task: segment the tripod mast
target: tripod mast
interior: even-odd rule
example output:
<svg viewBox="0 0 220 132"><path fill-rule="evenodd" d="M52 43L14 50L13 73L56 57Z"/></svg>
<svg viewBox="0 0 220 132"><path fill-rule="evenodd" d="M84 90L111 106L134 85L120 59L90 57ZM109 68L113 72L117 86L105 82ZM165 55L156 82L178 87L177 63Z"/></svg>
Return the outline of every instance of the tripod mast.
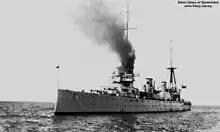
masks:
<svg viewBox="0 0 220 132"><path fill-rule="evenodd" d="M178 69L174 67L173 68L172 62L173 64L172 52L172 48L171 46L170 53L170 66L171 67L167 68L170 72L170 78L169 82L170 84L170 88L176 91L177 90L176 81L175 73L175 69ZM169 41L172 42L172 40Z"/></svg>

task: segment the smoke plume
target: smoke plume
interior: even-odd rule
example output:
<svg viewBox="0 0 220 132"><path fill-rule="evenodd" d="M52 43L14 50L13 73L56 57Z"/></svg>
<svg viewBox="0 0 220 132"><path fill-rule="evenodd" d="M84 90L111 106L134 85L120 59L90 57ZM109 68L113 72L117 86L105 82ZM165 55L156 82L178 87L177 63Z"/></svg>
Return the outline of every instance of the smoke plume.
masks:
<svg viewBox="0 0 220 132"><path fill-rule="evenodd" d="M95 43L101 45L107 45L111 50L112 51L116 53L120 58L122 66L129 69L134 69L134 65L135 55L131 54L133 49L131 43L126 39L126 35L124 31L125 25L124 21L119 14L114 13L106 6L105 6L103 2L95 0L91 0L89 5L83 7L83 14L82 16L77 18L76 21L77 25L79 25L81 31Z"/></svg>

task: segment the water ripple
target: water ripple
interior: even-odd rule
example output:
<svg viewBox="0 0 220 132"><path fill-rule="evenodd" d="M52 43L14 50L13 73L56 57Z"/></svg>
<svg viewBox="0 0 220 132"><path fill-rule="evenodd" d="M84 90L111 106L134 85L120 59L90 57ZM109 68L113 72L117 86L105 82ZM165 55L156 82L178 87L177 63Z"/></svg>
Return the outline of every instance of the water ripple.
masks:
<svg viewBox="0 0 220 132"><path fill-rule="evenodd" d="M113 132L135 132L133 131L142 132L180 132L215 131L220 130L220 110L216 109L198 108L188 112L173 113L153 114L126 114L104 115L82 116L53 116L53 109L54 105L50 103L12 102L0 102L0 131L3 132L77 132L81 131L90 132L92 131L97 132L97 131L106 132L110 131Z"/></svg>

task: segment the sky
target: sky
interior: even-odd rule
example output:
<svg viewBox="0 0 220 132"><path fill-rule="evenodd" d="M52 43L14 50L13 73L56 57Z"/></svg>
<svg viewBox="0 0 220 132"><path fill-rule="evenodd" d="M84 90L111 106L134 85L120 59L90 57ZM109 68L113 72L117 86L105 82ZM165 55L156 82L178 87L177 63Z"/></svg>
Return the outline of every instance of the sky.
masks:
<svg viewBox="0 0 220 132"><path fill-rule="evenodd" d="M104 46L98 46L78 30L74 22L74 18L81 14L80 9L84 1L76 0L37 0L33 1L27 0L11 0L4 1L0 1L0 87L0 100L19 101L56 101L58 82L58 78L60 83L59 88L74 90L91 89L95 89L109 84L111 75L114 68L120 65L118 57ZM141 87L144 83L144 78L149 77L154 78L158 86L162 80L168 80L169 74L166 68L169 67L170 48L172 45L173 51L173 65L178 68L176 71L176 77L178 86L185 83L188 87L182 91L182 96L185 100L189 100L196 105L220 105L219 86L220 65L219 61L220 27L220 5L213 5L213 8L185 8L175 0L166 1L154 0L149 1L143 0L134 1L122 0L105 0L106 5L110 7L114 12L119 13L125 10L128 2L130 3L131 13L129 25L138 29L129 32L129 38L136 51L135 71L141 74L136 78L135 87ZM55 68L58 63L60 66L60 72L57 72Z"/></svg>

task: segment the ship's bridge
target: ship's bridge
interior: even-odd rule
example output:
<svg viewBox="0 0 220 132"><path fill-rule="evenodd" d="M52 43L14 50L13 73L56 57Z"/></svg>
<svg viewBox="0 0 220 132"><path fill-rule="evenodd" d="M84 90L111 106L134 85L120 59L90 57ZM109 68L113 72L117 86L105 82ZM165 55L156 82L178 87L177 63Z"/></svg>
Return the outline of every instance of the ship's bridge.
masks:
<svg viewBox="0 0 220 132"><path fill-rule="evenodd" d="M133 81L133 75L131 74L125 74L124 76L123 74L122 81Z"/></svg>

